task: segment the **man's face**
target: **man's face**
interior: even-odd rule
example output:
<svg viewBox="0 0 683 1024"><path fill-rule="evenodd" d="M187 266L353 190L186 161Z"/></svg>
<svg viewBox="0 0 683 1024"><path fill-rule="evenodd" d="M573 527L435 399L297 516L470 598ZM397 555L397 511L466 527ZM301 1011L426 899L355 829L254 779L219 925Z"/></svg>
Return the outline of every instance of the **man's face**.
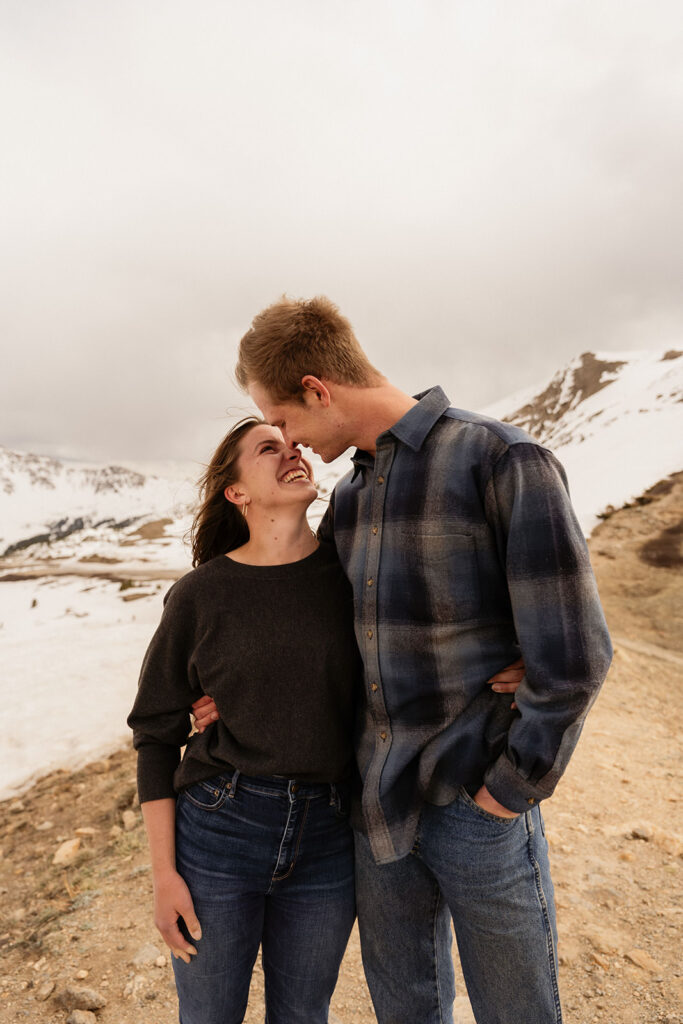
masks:
<svg viewBox="0 0 683 1024"><path fill-rule="evenodd" d="M323 405L314 393L304 390L304 402L293 401L279 402L261 385L254 383L248 389L250 396L267 422L279 428L283 435L286 444L291 447L298 445L312 449L326 463L331 462L344 452L349 445L343 441L341 424L335 423L334 414L330 406Z"/></svg>

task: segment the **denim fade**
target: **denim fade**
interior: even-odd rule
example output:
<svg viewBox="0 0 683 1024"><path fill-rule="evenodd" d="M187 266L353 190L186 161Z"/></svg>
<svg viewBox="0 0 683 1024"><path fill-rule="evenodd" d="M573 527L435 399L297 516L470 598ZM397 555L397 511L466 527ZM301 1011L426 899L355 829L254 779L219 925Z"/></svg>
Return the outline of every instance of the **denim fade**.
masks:
<svg viewBox="0 0 683 1024"><path fill-rule="evenodd" d="M348 819L348 787L242 775L239 771L193 784L178 795L176 814L176 867L189 887L203 937L194 943L198 951L189 964L172 959L179 1000L179 1024L239 1024L245 1015L253 966L261 943L267 1024L326 1024L332 992L355 917L353 836Z"/></svg>
<svg viewBox="0 0 683 1024"><path fill-rule="evenodd" d="M359 928L364 967L378 1022L388 1024L452 1024L455 990L451 946L451 917L467 991L477 1024L562 1024L558 977L557 942L554 896L540 806L512 818L499 818L484 811L464 789L448 807L424 806L412 853L403 859L384 865L375 864L366 836L356 833L356 886Z"/></svg>

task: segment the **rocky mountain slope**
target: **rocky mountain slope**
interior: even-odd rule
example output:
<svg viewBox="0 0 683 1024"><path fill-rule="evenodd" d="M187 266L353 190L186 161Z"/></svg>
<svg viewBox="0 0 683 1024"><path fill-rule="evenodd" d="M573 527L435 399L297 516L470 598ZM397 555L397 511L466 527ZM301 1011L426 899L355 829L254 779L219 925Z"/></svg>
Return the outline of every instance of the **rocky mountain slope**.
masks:
<svg viewBox="0 0 683 1024"><path fill-rule="evenodd" d="M520 426L555 452L567 471L573 502L585 532L589 534L601 513L610 508L619 508L668 475L683 469L683 350L650 350L642 352L582 354L555 374L550 381L508 397L484 410L487 414Z"/></svg>

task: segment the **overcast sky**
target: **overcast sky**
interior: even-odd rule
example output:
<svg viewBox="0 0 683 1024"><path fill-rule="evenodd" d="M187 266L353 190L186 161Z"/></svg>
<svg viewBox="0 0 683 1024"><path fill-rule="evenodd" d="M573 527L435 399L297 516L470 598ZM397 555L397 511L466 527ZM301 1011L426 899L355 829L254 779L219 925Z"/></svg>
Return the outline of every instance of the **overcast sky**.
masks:
<svg viewBox="0 0 683 1024"><path fill-rule="evenodd" d="M284 292L297 297L325 293L340 304L374 363L407 391L442 383L456 406L476 408L545 377L579 352L680 345L683 341L683 4L678 0L515 0L389 0L221 0L0 0L0 339L0 444L65 456L98 459L205 458L234 415L249 405L231 383L237 343L256 312Z"/></svg>

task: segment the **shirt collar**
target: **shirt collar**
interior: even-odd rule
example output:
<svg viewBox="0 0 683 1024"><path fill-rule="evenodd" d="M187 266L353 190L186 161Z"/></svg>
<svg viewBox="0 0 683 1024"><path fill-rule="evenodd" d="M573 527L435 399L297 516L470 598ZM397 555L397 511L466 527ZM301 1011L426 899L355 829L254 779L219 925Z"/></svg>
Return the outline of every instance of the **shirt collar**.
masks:
<svg viewBox="0 0 683 1024"><path fill-rule="evenodd" d="M388 440L391 435L417 452L422 446L427 436L435 424L451 404L441 387L437 386L414 396L418 401L399 421L377 438L378 445L382 440ZM351 459L355 467L354 478L361 467L373 465L373 457L365 450L357 449Z"/></svg>

